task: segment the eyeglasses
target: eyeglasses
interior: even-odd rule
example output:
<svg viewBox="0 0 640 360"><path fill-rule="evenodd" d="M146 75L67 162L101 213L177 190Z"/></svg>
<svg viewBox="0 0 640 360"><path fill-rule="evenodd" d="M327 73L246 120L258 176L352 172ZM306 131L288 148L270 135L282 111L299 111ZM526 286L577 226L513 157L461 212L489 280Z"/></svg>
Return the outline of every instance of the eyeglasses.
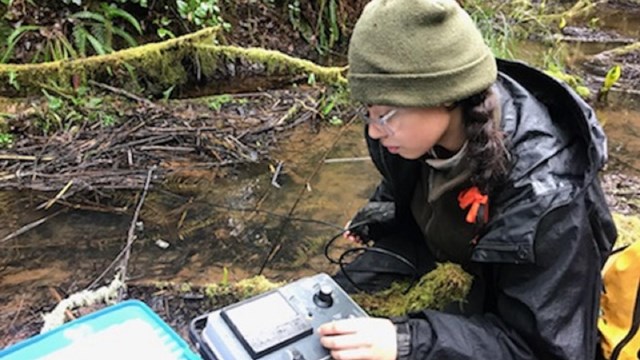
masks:
<svg viewBox="0 0 640 360"><path fill-rule="evenodd" d="M394 131L389 125L388 123L392 118L398 114L399 109L394 109L379 117L373 120L368 114L368 112L365 108L363 115L363 117L367 125L375 125L384 131L388 135L393 135Z"/></svg>

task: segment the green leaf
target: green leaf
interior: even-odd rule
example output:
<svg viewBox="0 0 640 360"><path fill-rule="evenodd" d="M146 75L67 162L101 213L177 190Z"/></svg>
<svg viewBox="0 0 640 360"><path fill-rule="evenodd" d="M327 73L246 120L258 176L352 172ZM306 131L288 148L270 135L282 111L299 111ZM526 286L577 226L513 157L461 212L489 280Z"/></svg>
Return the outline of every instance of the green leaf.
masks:
<svg viewBox="0 0 640 360"><path fill-rule="evenodd" d="M103 100L101 98L95 97L91 97L86 103L86 107L91 108L89 109L94 109L98 107L102 104Z"/></svg>
<svg viewBox="0 0 640 360"><path fill-rule="evenodd" d="M20 90L20 86L16 79L17 77L17 73L14 71L9 71L8 75L9 77L9 84L15 88L16 90Z"/></svg>
<svg viewBox="0 0 640 360"><path fill-rule="evenodd" d="M87 37L88 31L84 27L80 25L74 26L72 34L74 39L74 43L80 56L86 57L86 47Z"/></svg>
<svg viewBox="0 0 640 360"><path fill-rule="evenodd" d="M9 133L3 133L0 133L0 148L10 148L13 142L13 135Z"/></svg>
<svg viewBox="0 0 640 360"><path fill-rule="evenodd" d="M104 48L103 44L98 41L92 34L87 34L87 39L91 44L94 50L97 54L102 55L106 54L105 48Z"/></svg>
<svg viewBox="0 0 640 360"><path fill-rule="evenodd" d="M184 17L188 12L188 6L186 2L182 0L177 0L176 3L179 13Z"/></svg>
<svg viewBox="0 0 640 360"><path fill-rule="evenodd" d="M130 24L137 30L139 34L142 34L141 26L137 19L125 10L115 7L115 5L110 6L105 6L106 10L107 17L111 19L119 17L125 20Z"/></svg>
<svg viewBox="0 0 640 360"><path fill-rule="evenodd" d="M49 110L54 111L59 110L64 104L64 103L61 98L51 95L45 90L43 89L42 91L47 99L48 103L47 105L48 105Z"/></svg>
<svg viewBox="0 0 640 360"><path fill-rule="evenodd" d="M621 76L621 66L617 64L616 64L608 70L604 80L603 90L606 91L610 90L613 85L618 81Z"/></svg>
<svg viewBox="0 0 640 360"><path fill-rule="evenodd" d="M328 115L334 107L335 105L335 99L332 98L322 107L321 112L323 115L324 116Z"/></svg>
<svg viewBox="0 0 640 360"><path fill-rule="evenodd" d="M28 31L35 31L40 29L40 26L30 25L24 25L26 26L21 26L17 28L11 33L7 39L6 44L7 42L7 48L5 52L0 60L0 63L6 63L10 58L12 54L13 49L19 40L22 35Z"/></svg>
<svg viewBox="0 0 640 360"><path fill-rule="evenodd" d="M344 124L343 120L336 116L332 116L332 117L329 121L330 124L335 126L339 126Z"/></svg>
<svg viewBox="0 0 640 360"><path fill-rule="evenodd" d="M564 18L566 17L561 17L560 21L558 26L560 30L564 29L566 27L567 23L566 19Z"/></svg>
<svg viewBox="0 0 640 360"><path fill-rule="evenodd" d="M310 73L307 80L308 85L314 85L316 84L316 80L315 75L314 73Z"/></svg>
<svg viewBox="0 0 640 360"><path fill-rule="evenodd" d="M208 14L208 10L207 8L199 7L194 11L194 14L196 17L204 19Z"/></svg>
<svg viewBox="0 0 640 360"><path fill-rule="evenodd" d="M163 100L168 100L171 95L171 94L175 87L175 85L174 85L167 89L168 90L163 91Z"/></svg>
<svg viewBox="0 0 640 360"><path fill-rule="evenodd" d="M576 92L583 98L587 99L590 97L591 93L591 92L588 87L580 85L575 87Z"/></svg>
<svg viewBox="0 0 640 360"><path fill-rule="evenodd" d="M222 108L223 105L233 101L233 97L232 96L227 94L223 94L223 95L214 96L209 102L208 104L209 108L218 111Z"/></svg>
<svg viewBox="0 0 640 360"><path fill-rule="evenodd" d="M329 43L329 47L333 47L333 45L339 40L340 31L338 27L337 14L336 4L336 0L330 0L329 9L330 33Z"/></svg>
<svg viewBox="0 0 640 360"><path fill-rule="evenodd" d="M229 272L227 267L225 265L223 268L223 274L220 285L221 284L223 286L227 286L229 283Z"/></svg>
<svg viewBox="0 0 640 360"><path fill-rule="evenodd" d="M10 44L16 42L18 37L19 37L24 33L28 31L32 31L39 30L41 26L29 25L24 25L26 26L21 26L17 28L11 33L7 39L7 44Z"/></svg>
<svg viewBox="0 0 640 360"><path fill-rule="evenodd" d="M113 33L118 36L125 40L129 45L130 47L134 47L138 45L135 39L128 33L122 29L120 28L113 28Z"/></svg>
<svg viewBox="0 0 640 360"><path fill-rule="evenodd" d="M174 33L164 28L159 28L157 31L158 36L162 39L163 39L168 36L168 37L173 39L174 38L176 37Z"/></svg>
<svg viewBox="0 0 640 360"><path fill-rule="evenodd" d="M70 56L70 57L74 58L78 58L78 54L72 45L67 38L63 35L59 35L56 39L62 46Z"/></svg>
<svg viewBox="0 0 640 360"><path fill-rule="evenodd" d="M101 122L103 126L108 127L109 127L115 124L116 121L115 117L109 114L103 113L101 117Z"/></svg>
<svg viewBox="0 0 640 360"><path fill-rule="evenodd" d="M96 21L96 22L104 24L107 20L106 19L103 15L96 13L88 11L81 11L71 15L72 18L74 18L92 20Z"/></svg>

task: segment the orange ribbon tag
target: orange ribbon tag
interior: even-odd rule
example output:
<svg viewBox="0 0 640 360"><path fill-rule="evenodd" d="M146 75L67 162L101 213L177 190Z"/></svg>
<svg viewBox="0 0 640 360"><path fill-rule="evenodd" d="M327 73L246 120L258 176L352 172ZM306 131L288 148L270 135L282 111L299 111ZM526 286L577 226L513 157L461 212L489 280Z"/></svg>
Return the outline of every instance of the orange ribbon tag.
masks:
<svg viewBox="0 0 640 360"><path fill-rule="evenodd" d="M458 198L459 206L463 209L470 207L465 219L469 223L476 223L477 216L481 206L485 206L484 217L484 222L487 223L489 217L488 210L485 208L488 207L488 196L481 193L477 187L474 186L460 192Z"/></svg>

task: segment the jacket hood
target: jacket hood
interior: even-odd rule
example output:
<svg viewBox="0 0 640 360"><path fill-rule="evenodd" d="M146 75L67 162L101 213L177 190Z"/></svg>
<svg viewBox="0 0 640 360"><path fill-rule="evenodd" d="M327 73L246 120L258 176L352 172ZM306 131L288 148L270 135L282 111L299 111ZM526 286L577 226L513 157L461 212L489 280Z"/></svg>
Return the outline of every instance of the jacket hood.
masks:
<svg viewBox="0 0 640 360"><path fill-rule="evenodd" d="M502 104L502 128L506 132L512 154L518 157L510 179L517 182L532 176L538 179L555 175L560 176L557 170L577 176L581 174L588 176L592 175L602 168L607 160L607 144L605 135L592 109L572 90L566 85L522 63L501 61L499 63L501 70L497 84ZM568 160L560 166L554 166L554 161ZM550 170L553 166L554 174L545 174L544 169Z"/></svg>
<svg viewBox="0 0 640 360"><path fill-rule="evenodd" d="M496 87L500 96L502 115L502 128L505 133L513 164L507 183L493 198L491 211L494 215L488 224L486 232L473 252L472 260L482 262L510 262L531 263L535 262L534 242L539 220L552 209L570 202L592 182L607 160L607 147L605 135L592 109L567 86L544 74L521 63L500 60L498 64L500 72Z"/></svg>

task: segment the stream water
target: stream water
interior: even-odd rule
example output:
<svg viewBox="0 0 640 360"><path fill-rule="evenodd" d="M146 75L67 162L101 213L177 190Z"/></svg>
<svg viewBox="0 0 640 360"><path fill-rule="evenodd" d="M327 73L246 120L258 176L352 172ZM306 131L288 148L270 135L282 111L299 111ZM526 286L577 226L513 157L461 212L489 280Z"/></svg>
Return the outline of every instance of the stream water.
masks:
<svg viewBox="0 0 640 360"><path fill-rule="evenodd" d="M366 155L361 123L340 128L329 126L318 133L300 125L281 145L273 157L284 163L276 182L279 188L272 184L274 164L259 163L223 179L210 180L204 177L186 184L178 183L152 189L147 196L140 218L143 226L138 226L137 239L132 249L127 272L132 281L151 283L158 281L188 282L196 285L220 281L226 267L229 280L234 281L258 274L265 263L263 274L274 280L291 279L320 272L331 272L335 270L323 256L323 246L364 202L377 183L378 175ZM133 211L126 215L68 209L37 227L0 245L0 322L8 323L17 309L27 303L56 303L48 287L55 287L61 294L86 288L108 267L125 245ZM46 199L32 194L3 192L0 196L3 205L0 209L0 238L22 226L55 212L33 210ZM331 162L331 159L351 159L346 162Z"/></svg>
<svg viewBox="0 0 640 360"><path fill-rule="evenodd" d="M380 178L367 156L360 122L343 127L324 127L318 133L303 125L294 130L290 137L280 142L273 158L283 163L282 171L276 180L277 186L272 184L273 172L277 164L258 163L220 179L211 180L212 176L204 172L188 181L170 181L167 186L153 188L144 204L128 268L129 278L136 282L174 281L202 284L220 281L226 267L230 282L261 273L274 280L292 279L319 272L334 272L334 268L323 255L323 246L365 201ZM13 321L16 312L30 304L58 302L50 288L54 288L63 295L90 286L108 267L125 245L132 212L121 214L82 210L64 210L41 225L0 245L0 324ZM609 138L611 161L619 170L640 176L640 107L626 104L623 108L614 104L597 112ZM33 221L55 213L58 209L36 210L37 206L48 200L41 195L21 192L0 192L0 239ZM604 12L601 19L625 35L638 37L640 18L610 17ZM325 162L324 159L350 159L347 161ZM0 349L5 345L0 334Z"/></svg>

